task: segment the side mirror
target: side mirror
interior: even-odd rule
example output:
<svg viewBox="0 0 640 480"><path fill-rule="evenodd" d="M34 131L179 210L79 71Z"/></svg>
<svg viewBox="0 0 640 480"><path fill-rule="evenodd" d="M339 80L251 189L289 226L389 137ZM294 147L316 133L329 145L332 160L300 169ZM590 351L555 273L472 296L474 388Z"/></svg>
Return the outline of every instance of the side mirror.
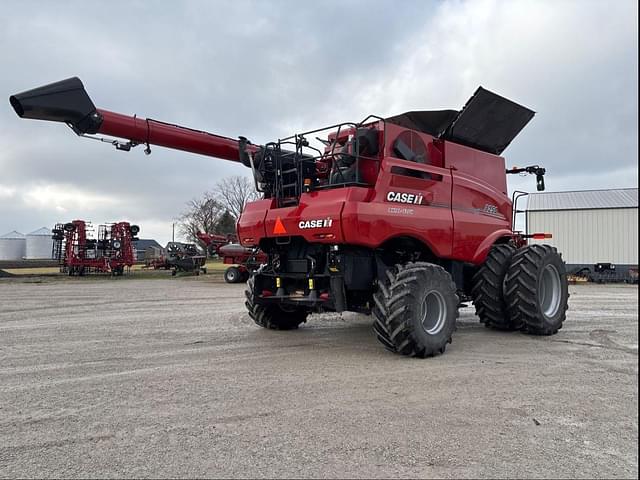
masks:
<svg viewBox="0 0 640 480"><path fill-rule="evenodd" d="M518 174L522 173L535 174L536 176L536 186L538 191L544 191L545 189L544 176L546 172L546 169L537 165L525 167L514 167L510 169L506 170L506 174Z"/></svg>

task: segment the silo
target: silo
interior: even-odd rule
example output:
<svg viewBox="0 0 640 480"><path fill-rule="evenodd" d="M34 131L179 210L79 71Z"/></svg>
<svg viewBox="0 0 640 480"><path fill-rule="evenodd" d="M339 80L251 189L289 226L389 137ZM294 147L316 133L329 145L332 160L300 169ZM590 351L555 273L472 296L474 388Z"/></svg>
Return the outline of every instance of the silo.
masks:
<svg viewBox="0 0 640 480"><path fill-rule="evenodd" d="M52 249L53 241L51 232L48 228L43 227L26 235L26 252L25 259L51 259L52 255Z"/></svg>
<svg viewBox="0 0 640 480"><path fill-rule="evenodd" d="M20 260L25 256L26 240L24 235L16 231L13 231L0 236L0 260Z"/></svg>

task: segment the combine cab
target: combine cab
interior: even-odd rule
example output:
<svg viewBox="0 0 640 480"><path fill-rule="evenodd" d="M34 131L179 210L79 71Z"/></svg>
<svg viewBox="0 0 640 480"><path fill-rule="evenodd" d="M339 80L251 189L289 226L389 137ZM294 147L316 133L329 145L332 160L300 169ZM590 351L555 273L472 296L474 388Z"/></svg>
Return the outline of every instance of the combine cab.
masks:
<svg viewBox="0 0 640 480"><path fill-rule="evenodd" d="M363 120L300 133L259 146L242 137L237 140L150 119L124 115L96 108L77 77L11 96L10 101L19 117L67 123L80 137L96 135L123 151L139 145L157 145L239 162L250 168L263 199L247 204L236 226L241 246L262 251L267 259L247 282L246 301L249 316L261 327L284 330L298 328L312 312L351 311L371 314L375 334L386 349L403 355L427 357L443 353L452 339L461 299L472 299L480 320L488 327L540 335L553 335L563 326L568 297L565 265L559 253L550 245L527 245L528 235L513 230L513 203L507 193L506 173L535 173L539 190L544 189L544 168L534 165L507 171L502 152L533 117L535 112L480 87L461 110L415 111L389 117L369 116Z"/></svg>

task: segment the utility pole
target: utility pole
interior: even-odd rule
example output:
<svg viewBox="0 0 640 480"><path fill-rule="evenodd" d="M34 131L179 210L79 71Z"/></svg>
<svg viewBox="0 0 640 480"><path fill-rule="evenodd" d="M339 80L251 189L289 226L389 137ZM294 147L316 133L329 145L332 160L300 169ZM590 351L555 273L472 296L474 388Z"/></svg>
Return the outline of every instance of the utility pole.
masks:
<svg viewBox="0 0 640 480"><path fill-rule="evenodd" d="M175 242L175 223L172 223L172 242Z"/></svg>

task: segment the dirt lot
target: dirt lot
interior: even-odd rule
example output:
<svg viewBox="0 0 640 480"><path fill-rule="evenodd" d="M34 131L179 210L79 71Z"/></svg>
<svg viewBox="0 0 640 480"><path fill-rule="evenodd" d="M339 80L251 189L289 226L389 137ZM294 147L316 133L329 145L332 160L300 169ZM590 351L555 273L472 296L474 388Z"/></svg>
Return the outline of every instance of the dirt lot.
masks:
<svg viewBox="0 0 640 480"><path fill-rule="evenodd" d="M352 314L315 316L297 332L272 332L255 327L243 310L242 286L221 284L218 275L169 279L0 279L0 477L284 477L638 477L638 288L634 286L572 286L568 322L558 335L544 338L490 331L479 325L471 307L463 309L454 341L444 356L426 360L407 359L385 352L374 338L368 317Z"/></svg>

